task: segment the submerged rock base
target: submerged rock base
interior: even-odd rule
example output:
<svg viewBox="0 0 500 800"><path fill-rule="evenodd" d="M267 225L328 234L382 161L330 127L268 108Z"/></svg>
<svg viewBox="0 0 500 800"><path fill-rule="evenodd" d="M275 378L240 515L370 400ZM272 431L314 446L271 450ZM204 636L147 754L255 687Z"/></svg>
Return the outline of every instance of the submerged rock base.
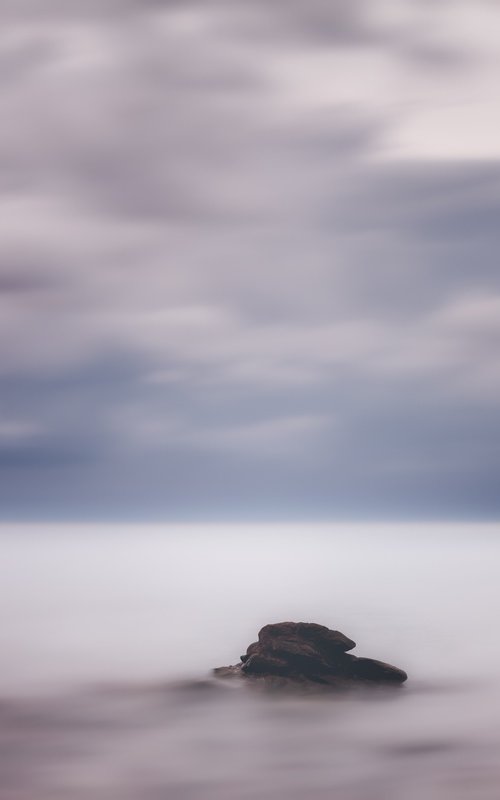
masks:
<svg viewBox="0 0 500 800"><path fill-rule="evenodd" d="M267 625L259 631L258 640L250 645L238 664L214 669L214 674L220 678L238 678L249 679L273 687L329 688L334 689L348 688L355 685L382 684L398 685L407 680L407 673L392 665L373 659L355 656L348 652L356 646L354 641L339 632L315 623L293 622L283 622Z"/></svg>

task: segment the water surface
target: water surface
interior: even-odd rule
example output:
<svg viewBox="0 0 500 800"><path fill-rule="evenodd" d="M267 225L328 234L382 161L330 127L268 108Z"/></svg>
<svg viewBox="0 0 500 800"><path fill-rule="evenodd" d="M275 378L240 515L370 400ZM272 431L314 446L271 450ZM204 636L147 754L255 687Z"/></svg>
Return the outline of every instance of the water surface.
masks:
<svg viewBox="0 0 500 800"><path fill-rule="evenodd" d="M4 526L0 533L2 571L0 625L2 660L0 714L0 795L3 800L116 800L167 798L171 800L291 798L366 800L458 799L497 800L500 795L500 651L497 629L500 595L498 576L500 545L497 526L418 525L336 526ZM264 696L209 679L210 667L235 662L263 624L286 619L314 621L341 629L358 643L355 653L393 662L410 673L408 683L401 690L362 692L328 698Z"/></svg>

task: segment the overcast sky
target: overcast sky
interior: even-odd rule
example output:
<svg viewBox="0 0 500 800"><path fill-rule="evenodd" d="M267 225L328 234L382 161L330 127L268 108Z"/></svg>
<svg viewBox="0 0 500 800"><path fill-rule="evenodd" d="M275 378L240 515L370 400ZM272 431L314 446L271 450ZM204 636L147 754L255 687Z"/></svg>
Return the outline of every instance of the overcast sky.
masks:
<svg viewBox="0 0 500 800"><path fill-rule="evenodd" d="M500 2L490 0L3 0L0 9L0 79L2 104L0 132L0 507L4 518L294 519L299 518L498 518L500 514L500 234Z"/></svg>

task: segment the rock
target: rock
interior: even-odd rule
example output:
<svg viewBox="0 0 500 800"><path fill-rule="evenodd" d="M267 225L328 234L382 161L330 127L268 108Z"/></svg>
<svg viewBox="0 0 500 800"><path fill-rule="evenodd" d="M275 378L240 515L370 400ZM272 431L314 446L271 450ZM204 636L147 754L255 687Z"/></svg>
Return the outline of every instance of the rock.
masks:
<svg viewBox="0 0 500 800"><path fill-rule="evenodd" d="M233 677L245 678L275 686L290 685L333 688L342 688L356 684L401 684L408 678L403 670L380 661L355 656L347 652L355 647L355 642L340 632L315 623L283 622L264 626L259 633L257 641L249 645L239 664L214 670L215 675L222 678Z"/></svg>
<svg viewBox="0 0 500 800"><path fill-rule="evenodd" d="M265 673L287 675L291 673L313 676L331 672L343 659L346 651L354 647L355 643L338 631L330 630L326 627L312 623L283 622L264 626L259 633L259 640L248 647L246 655L242 660L244 664L243 671L247 673Z"/></svg>
<svg viewBox="0 0 500 800"><path fill-rule="evenodd" d="M255 642L251 644L250 644L247 649L246 654L242 655L240 658L243 663L247 661L248 658L252 655L257 653L259 649L259 642Z"/></svg>
<svg viewBox="0 0 500 800"><path fill-rule="evenodd" d="M289 664L285 659L266 654L259 654L257 653L249 656L241 668L244 673L252 673L263 674L267 673L274 674L285 674L289 669Z"/></svg>
<svg viewBox="0 0 500 800"><path fill-rule="evenodd" d="M212 671L216 677L223 678L230 678L241 677L241 664L236 665L228 666L216 668Z"/></svg>
<svg viewBox="0 0 500 800"><path fill-rule="evenodd" d="M351 673L354 677L368 681L401 683L407 680L407 674L402 670L384 662L368 658L349 656L352 660L351 665Z"/></svg>

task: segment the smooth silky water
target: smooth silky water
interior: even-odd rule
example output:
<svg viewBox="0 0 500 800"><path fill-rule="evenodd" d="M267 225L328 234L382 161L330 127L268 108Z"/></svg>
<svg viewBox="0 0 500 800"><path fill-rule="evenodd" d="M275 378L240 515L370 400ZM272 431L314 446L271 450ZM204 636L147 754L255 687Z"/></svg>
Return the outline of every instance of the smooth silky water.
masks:
<svg viewBox="0 0 500 800"><path fill-rule="evenodd" d="M329 525L132 525L3 525L0 529L1 584L0 633L2 664L0 675L0 799L9 800L247 800L282 798L289 800L497 800L500 796L500 644L497 621L500 609L500 530L496 525ZM315 621L343 631L358 643L354 653L388 661L408 671L409 680L402 688L365 690L339 695L312 697L262 693L210 678L211 667L235 663L263 624L285 620Z"/></svg>

